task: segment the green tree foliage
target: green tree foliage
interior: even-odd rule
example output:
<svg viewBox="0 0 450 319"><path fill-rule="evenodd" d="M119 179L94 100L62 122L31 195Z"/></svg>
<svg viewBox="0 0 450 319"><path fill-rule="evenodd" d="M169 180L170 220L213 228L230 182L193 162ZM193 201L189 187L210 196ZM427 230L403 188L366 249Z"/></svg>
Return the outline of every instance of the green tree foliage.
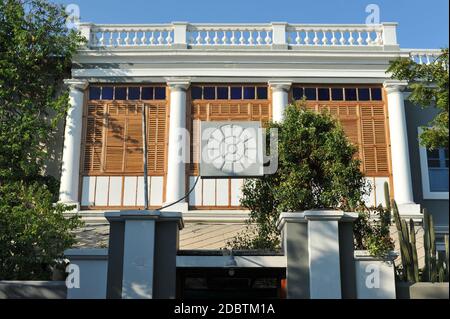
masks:
<svg viewBox="0 0 450 319"><path fill-rule="evenodd" d="M426 64L419 64L408 58L403 58L392 61L388 71L392 73L392 78L402 80L408 81L408 86L411 91L411 94L408 99L415 104L424 107L434 107L439 110L438 114L429 124L430 127L423 127L424 131L421 135L421 141L422 145L430 149L442 147L448 148L449 128L449 119L448 115L449 101L449 78L448 67L449 51L448 48L443 50L434 63Z"/></svg>
<svg viewBox="0 0 450 319"><path fill-rule="evenodd" d="M355 158L357 148L349 142L340 124L327 113L318 114L303 108L302 105L289 105L286 110L284 122L270 124L270 128L277 128L279 136L278 145L279 150L278 169L274 175L266 175L259 179L247 179L243 186L243 196L241 200L241 205L250 210L249 226L247 230L227 244L236 249L246 248L261 249L273 249L279 246L279 234L276 228L276 223L280 213L325 208L348 210L353 210L361 204L362 198L366 191L365 183L360 167L360 161Z"/></svg>
<svg viewBox="0 0 450 319"><path fill-rule="evenodd" d="M0 279L28 280L33 279L50 279L51 267L55 265L56 258L61 257L63 251L75 243L71 230L80 226L79 218L66 218L63 214L68 208L61 204L54 205L54 196L44 184L37 182L28 183L17 181L3 184L0 188Z"/></svg>
<svg viewBox="0 0 450 319"><path fill-rule="evenodd" d="M77 32L66 28L66 15L63 7L43 0L1 0L0 5L0 279L36 279L48 275L48 269L57 257L61 256L63 250L73 244L73 236L68 232L80 223L77 218L64 218L62 212L72 208L53 204L57 199L58 182L50 176L45 176L44 169L45 162L49 155L48 146L52 143L58 122L63 119L68 106L68 92L61 87L63 78L70 77L71 58L83 40Z"/></svg>

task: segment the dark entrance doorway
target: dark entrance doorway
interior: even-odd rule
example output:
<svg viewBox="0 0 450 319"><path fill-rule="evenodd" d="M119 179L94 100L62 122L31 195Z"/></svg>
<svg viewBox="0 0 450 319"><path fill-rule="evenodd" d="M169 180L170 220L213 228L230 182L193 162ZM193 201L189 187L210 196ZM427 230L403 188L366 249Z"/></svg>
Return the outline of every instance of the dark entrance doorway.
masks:
<svg viewBox="0 0 450 319"><path fill-rule="evenodd" d="M281 268L183 268L177 270L177 292L178 298L191 299L221 299L225 298L266 299L273 299L284 298L284 291L282 283L285 277L285 269Z"/></svg>

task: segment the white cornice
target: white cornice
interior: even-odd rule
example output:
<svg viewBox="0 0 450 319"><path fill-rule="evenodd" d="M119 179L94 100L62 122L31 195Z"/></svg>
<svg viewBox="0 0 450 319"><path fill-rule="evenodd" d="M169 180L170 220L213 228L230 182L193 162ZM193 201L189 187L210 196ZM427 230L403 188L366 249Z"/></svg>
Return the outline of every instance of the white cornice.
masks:
<svg viewBox="0 0 450 319"><path fill-rule="evenodd" d="M386 79L387 77L384 69L376 69L374 70L365 68L343 69L334 69L330 68L326 69L291 69L269 68L265 69L259 68L180 68L177 69L173 68L117 69L102 69L94 68L92 69L73 69L72 72L73 77L82 78L90 78L119 79L123 80L129 77L139 78L146 77L157 77L161 78L172 77L227 77L236 78L249 77L272 78L302 78L306 77L317 78L317 77L324 78L363 78Z"/></svg>

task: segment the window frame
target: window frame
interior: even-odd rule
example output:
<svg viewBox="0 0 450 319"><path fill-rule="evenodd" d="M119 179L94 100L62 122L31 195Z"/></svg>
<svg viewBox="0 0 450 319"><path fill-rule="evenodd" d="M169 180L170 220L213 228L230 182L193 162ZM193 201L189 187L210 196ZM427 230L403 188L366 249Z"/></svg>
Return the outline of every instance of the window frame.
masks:
<svg viewBox="0 0 450 319"><path fill-rule="evenodd" d="M421 172L422 187L423 199L427 199L438 200L440 199L445 200L449 200L449 192L441 192L431 191L430 186L429 170L428 161L427 149L420 144L420 136L423 131L422 127L418 127L419 152Z"/></svg>

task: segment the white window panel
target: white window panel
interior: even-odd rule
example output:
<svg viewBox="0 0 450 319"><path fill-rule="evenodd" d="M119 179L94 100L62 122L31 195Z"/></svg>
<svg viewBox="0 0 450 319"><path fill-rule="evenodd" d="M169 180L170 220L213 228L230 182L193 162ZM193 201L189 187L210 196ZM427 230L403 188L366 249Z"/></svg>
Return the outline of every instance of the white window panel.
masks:
<svg viewBox="0 0 450 319"><path fill-rule="evenodd" d="M122 198L122 176L112 176L111 178L110 176L109 187L109 206L120 206L121 204Z"/></svg>
<svg viewBox="0 0 450 319"><path fill-rule="evenodd" d="M196 185L194 190L190 193L189 198L189 205L194 206L201 206L202 204L202 181L200 178ZM189 179L189 189L192 188L197 178L197 176L190 176Z"/></svg>
<svg viewBox="0 0 450 319"><path fill-rule="evenodd" d="M217 187L216 193L217 199L217 206L228 206L229 200L229 180L227 179L217 179L216 187Z"/></svg>
<svg viewBox="0 0 450 319"><path fill-rule="evenodd" d="M96 181L95 204L97 206L107 206L108 204L108 194L109 186L108 188L109 180L110 176L98 176L96 180Z"/></svg>
<svg viewBox="0 0 450 319"><path fill-rule="evenodd" d="M231 199L231 206L239 206L240 204L240 198L242 197L242 193L241 189L243 184L243 179L231 179L231 195L230 193Z"/></svg>
<svg viewBox="0 0 450 319"><path fill-rule="evenodd" d="M137 185L137 177L135 176L125 176L124 181L123 203L124 206L136 206Z"/></svg>
<svg viewBox="0 0 450 319"><path fill-rule="evenodd" d="M161 176L153 176L151 177L150 190L150 206L161 206L163 201L163 177Z"/></svg>
<svg viewBox="0 0 450 319"><path fill-rule="evenodd" d="M375 182L376 206L380 205L380 204L384 207L386 207L386 203L384 191L384 184L385 182L389 183L389 178L387 177L375 177Z"/></svg>
<svg viewBox="0 0 450 319"><path fill-rule="evenodd" d="M203 184L203 192L202 196L203 202L203 206L214 206L216 205L215 201L216 191L216 180L214 179L204 179L202 180Z"/></svg>
<svg viewBox="0 0 450 319"><path fill-rule="evenodd" d="M82 180L82 189L81 206L93 206L95 203L95 192L96 176L84 176Z"/></svg>

